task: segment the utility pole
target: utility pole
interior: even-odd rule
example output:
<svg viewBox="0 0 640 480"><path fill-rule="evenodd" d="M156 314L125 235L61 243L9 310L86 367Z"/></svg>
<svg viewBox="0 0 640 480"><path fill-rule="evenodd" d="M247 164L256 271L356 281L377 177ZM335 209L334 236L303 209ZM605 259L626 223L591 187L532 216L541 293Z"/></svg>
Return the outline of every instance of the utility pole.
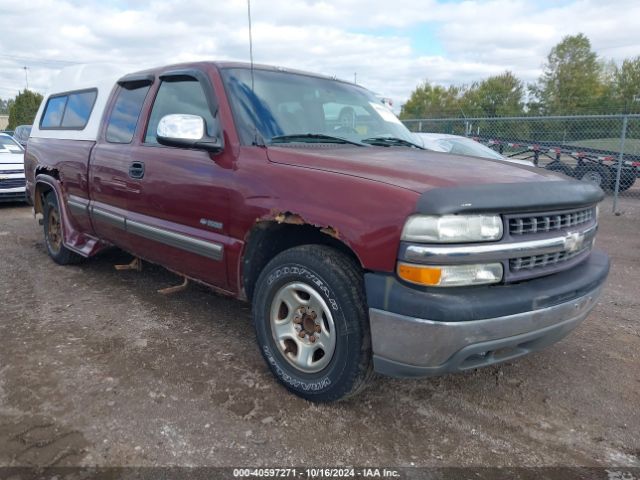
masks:
<svg viewBox="0 0 640 480"><path fill-rule="evenodd" d="M357 72L354 72L354 84L357 84Z"/></svg>
<svg viewBox="0 0 640 480"><path fill-rule="evenodd" d="M25 74L25 78L26 90L30 89L29 88L28 81L28 67L26 66L23 67Z"/></svg>

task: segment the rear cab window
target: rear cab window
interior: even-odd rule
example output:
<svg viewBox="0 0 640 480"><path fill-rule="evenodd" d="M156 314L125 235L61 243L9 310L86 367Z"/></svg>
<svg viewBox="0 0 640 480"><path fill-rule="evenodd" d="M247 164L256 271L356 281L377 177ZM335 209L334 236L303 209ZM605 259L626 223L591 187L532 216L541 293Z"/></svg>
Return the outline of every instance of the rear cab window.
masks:
<svg viewBox="0 0 640 480"><path fill-rule="evenodd" d="M89 120L97 95L97 89L91 89L82 91L70 92L50 97L45 107L40 124L40 129L80 130L84 129Z"/></svg>
<svg viewBox="0 0 640 480"><path fill-rule="evenodd" d="M139 83L120 86L117 95L114 106L108 121L106 135L106 141L112 143L121 143L126 144L131 143L138 124L141 111L146 97L151 85L150 81L149 83L141 85Z"/></svg>

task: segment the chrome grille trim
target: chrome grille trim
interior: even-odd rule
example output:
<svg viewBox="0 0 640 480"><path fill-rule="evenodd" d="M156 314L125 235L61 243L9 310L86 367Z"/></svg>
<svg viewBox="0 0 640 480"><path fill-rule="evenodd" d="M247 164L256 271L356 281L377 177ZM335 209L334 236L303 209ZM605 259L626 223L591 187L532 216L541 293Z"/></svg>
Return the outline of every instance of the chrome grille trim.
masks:
<svg viewBox="0 0 640 480"><path fill-rule="evenodd" d="M483 244L457 245L453 246L425 244L414 244L408 243L401 247L400 259L411 263L434 264L454 264L499 261L505 261L513 258L534 256L548 254L570 250L568 246L568 239L566 233L564 235L525 241L517 241L505 243L500 242ZM594 224L582 232L585 244L591 241L595 235L597 228Z"/></svg>
<svg viewBox="0 0 640 480"><path fill-rule="evenodd" d="M595 207L589 207L561 213L540 215L532 214L522 215L508 218L508 230L510 235L516 236L540 233L546 233L574 227L591 222L595 217Z"/></svg>
<svg viewBox="0 0 640 480"><path fill-rule="evenodd" d="M565 251L525 257L520 257L509 260L509 267L512 272L518 272L526 270L534 270L540 268L540 269L548 267L558 266L591 250L592 246L592 242L588 242L590 243L578 251L573 252Z"/></svg>
<svg viewBox="0 0 640 480"><path fill-rule="evenodd" d="M13 188L24 187L26 184L26 179L24 178L11 178L7 179L0 179L0 188L4 189L7 188Z"/></svg>

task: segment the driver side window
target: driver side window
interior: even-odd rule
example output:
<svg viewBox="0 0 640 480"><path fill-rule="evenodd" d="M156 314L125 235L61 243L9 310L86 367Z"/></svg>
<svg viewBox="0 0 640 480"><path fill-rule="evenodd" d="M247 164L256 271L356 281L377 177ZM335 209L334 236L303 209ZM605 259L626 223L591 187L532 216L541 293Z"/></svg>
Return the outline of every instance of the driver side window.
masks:
<svg viewBox="0 0 640 480"><path fill-rule="evenodd" d="M207 129L209 135L213 135L213 128L215 121L203 89L199 81L195 79L187 77L178 77L176 80L171 78L163 80L160 86L152 108L145 138L145 143L150 144L158 144L156 136L157 127L160 119L166 115L173 114L187 114L198 115L204 119Z"/></svg>

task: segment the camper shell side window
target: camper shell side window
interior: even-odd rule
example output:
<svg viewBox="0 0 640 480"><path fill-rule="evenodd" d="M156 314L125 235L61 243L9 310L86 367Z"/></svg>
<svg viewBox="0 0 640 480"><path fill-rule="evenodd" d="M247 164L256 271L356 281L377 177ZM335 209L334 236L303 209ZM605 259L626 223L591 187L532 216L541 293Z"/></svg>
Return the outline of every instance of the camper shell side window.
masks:
<svg viewBox="0 0 640 480"><path fill-rule="evenodd" d="M63 93L50 96L44 109L39 127L43 130L82 130L86 127L93 109L98 93L97 89L94 88Z"/></svg>

